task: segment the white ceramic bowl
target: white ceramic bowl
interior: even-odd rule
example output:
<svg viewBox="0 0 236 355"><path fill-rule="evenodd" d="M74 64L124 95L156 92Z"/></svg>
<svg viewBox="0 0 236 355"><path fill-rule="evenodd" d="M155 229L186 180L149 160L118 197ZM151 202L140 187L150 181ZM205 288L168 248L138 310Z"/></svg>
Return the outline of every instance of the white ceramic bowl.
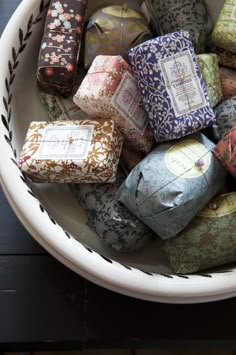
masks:
<svg viewBox="0 0 236 355"><path fill-rule="evenodd" d="M228 267L214 272L191 275L173 275L165 258L162 254L157 242L134 254L120 254L106 250L95 234L86 226L86 218L66 186L48 185L39 184L28 186L16 165L30 121L35 120L47 120L47 115L39 100L35 78L36 66L43 26L43 20L47 0L42 1L34 0L23 0L8 24L0 42L0 52L5 54L1 56L0 71L0 111L1 115L0 126L0 174L2 187L10 203L19 219L31 234L47 251L64 264L79 274L93 282L107 288L123 294L147 300L175 303L195 303L228 298L236 295L236 268ZM214 18L223 2L214 0ZM213 1L209 0L209 6L213 6Z"/></svg>

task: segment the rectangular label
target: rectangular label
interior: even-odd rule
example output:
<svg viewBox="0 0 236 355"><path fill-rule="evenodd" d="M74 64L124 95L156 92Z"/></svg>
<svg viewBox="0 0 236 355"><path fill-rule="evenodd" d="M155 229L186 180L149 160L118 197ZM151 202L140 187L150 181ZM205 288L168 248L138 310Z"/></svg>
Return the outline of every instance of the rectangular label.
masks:
<svg viewBox="0 0 236 355"><path fill-rule="evenodd" d="M147 114L140 106L141 100L141 96L136 85L136 82L133 76L128 72L126 72L123 77L112 99L112 104L115 109L127 120L133 125L135 129L139 131L139 133L143 134L147 126L148 122L148 118Z"/></svg>
<svg viewBox="0 0 236 355"><path fill-rule="evenodd" d="M205 99L203 90L201 86L199 78L197 75L191 53L189 50L182 52L170 57L159 60L160 67L164 80L168 94L169 94L176 117L178 117L190 113L195 110L199 109L203 107L207 104Z"/></svg>
<svg viewBox="0 0 236 355"><path fill-rule="evenodd" d="M70 159L77 160L86 159L88 155L94 130L94 126L90 125L85 125L83 126L49 126L45 128L43 134L42 139L40 143L39 151L37 159L51 160L56 159L60 159L65 160Z"/></svg>
<svg viewBox="0 0 236 355"><path fill-rule="evenodd" d="M236 4L233 8L233 10L231 14L231 19L236 20Z"/></svg>

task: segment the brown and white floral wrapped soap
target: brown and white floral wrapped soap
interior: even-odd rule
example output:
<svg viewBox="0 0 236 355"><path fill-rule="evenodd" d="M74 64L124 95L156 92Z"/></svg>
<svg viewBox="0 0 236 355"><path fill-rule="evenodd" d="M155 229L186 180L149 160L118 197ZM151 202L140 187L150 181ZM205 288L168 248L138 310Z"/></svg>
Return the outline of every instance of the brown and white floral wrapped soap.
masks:
<svg viewBox="0 0 236 355"><path fill-rule="evenodd" d="M29 127L18 165L22 172L34 182L63 183L110 183L116 181L116 174L123 142L123 138L117 129L115 128L114 123L111 119L100 119L96 120L68 121L42 122L32 122Z"/></svg>

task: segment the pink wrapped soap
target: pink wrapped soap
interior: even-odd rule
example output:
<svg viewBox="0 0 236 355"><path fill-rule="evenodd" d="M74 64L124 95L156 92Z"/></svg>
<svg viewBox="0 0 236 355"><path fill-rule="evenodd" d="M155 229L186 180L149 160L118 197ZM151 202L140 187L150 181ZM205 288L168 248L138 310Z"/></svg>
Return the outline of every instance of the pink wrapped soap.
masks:
<svg viewBox="0 0 236 355"><path fill-rule="evenodd" d="M129 65L124 60L121 56L105 56L101 55L96 57L73 99L75 104L79 106L82 110L92 117L112 118L120 131L126 140L135 150L147 153L150 151L154 140L152 133L148 125L148 115L141 106L142 101Z"/></svg>

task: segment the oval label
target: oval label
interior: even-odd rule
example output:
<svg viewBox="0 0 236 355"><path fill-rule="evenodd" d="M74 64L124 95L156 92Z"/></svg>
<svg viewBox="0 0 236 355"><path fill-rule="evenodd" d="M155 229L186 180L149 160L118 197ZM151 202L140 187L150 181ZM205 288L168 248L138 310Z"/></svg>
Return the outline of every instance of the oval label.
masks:
<svg viewBox="0 0 236 355"><path fill-rule="evenodd" d="M201 211L198 214L199 217L204 217L213 218L220 217L231 214L235 212L236 212L236 192L232 192L227 194L221 195L215 198L210 204L213 208L210 208L209 205Z"/></svg>

